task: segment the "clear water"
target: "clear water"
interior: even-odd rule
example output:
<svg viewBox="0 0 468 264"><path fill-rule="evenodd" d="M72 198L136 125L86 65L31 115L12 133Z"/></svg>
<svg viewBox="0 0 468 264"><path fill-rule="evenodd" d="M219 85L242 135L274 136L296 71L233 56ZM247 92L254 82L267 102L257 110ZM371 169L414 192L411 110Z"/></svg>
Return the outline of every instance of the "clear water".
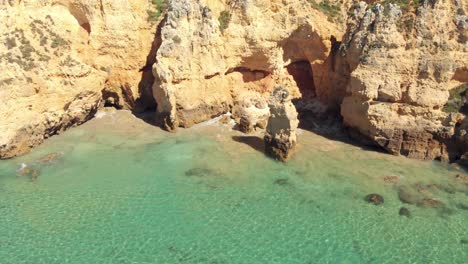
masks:
<svg viewBox="0 0 468 264"><path fill-rule="evenodd" d="M329 140L304 130L299 137L301 144L295 157L287 165L274 162L250 145L231 138L242 135L221 126L200 126L174 134L162 132L125 112L118 112L95 120L51 139L27 156L0 162L0 263L277 263L468 263L468 211L462 205L468 205L468 187L455 179L455 175L463 172L458 168L431 162L421 162L363 150L357 147ZM445 208L425 208L404 204L399 200L397 191L400 185L410 186L436 184L443 187L424 190L426 195L444 202ZM378 193L384 196L385 204L377 206L365 202L363 197L370 193ZM34 181L29 175L17 176L22 162L41 173ZM388 175L401 175L401 182L387 184L382 178ZM399 216L398 211L403 205L411 210L411 218ZM41 157L50 153L60 153L58 158L41 162ZM261 144L261 140L252 138L248 142Z"/></svg>

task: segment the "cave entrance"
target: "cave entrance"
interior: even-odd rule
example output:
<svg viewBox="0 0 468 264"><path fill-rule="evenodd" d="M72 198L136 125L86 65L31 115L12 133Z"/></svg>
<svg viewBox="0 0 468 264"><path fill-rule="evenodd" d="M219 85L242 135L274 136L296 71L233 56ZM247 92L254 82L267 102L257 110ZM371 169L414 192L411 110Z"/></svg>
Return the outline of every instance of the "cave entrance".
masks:
<svg viewBox="0 0 468 264"><path fill-rule="evenodd" d="M287 72L292 76L298 87L302 95L302 99L311 99L316 97L316 91L313 74L312 68L310 62L305 60L301 61L297 61L287 66Z"/></svg>

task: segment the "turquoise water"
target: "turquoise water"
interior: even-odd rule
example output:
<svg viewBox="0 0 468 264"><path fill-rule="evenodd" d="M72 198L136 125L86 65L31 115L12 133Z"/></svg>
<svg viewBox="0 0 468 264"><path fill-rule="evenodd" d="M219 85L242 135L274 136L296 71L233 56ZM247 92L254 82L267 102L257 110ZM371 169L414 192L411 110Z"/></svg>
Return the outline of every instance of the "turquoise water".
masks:
<svg viewBox="0 0 468 264"><path fill-rule="evenodd" d="M468 186L454 177L464 172L458 168L431 162L421 162L363 150L357 147L329 140L307 131L301 131L299 150L288 165L274 162L250 145L231 138L242 135L221 126L200 126L174 134L162 132L125 112L117 112L95 120L51 139L28 155L12 160L0 161L0 263L262 263L468 263L468 257L468 202ZM421 192L428 197L442 201L443 207L429 208L403 203L397 198L400 186L426 186ZM385 198L384 204L377 206L365 202L363 198L370 193L379 193ZM382 177L396 174L402 178L396 183L386 183ZM400 216L398 212L403 205L411 211L411 218ZM23 162L30 173L17 172ZM51 161L41 158L50 153L57 153ZM250 138L248 142L261 144L258 139Z"/></svg>

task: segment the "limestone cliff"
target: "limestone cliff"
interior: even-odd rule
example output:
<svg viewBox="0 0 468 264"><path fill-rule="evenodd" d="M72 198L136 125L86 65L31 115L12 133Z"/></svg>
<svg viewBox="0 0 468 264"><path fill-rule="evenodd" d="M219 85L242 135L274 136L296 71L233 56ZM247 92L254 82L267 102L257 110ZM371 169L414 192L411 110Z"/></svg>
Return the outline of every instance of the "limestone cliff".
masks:
<svg viewBox="0 0 468 264"><path fill-rule="evenodd" d="M450 154L456 157L457 153L450 153L449 145L455 132L455 126L464 116L459 113L447 113L442 110L449 98L449 91L467 81L468 76L467 9L467 4L458 0L432 0L430 1L409 1L413 5L400 7L393 4L368 6L362 2L354 8L349 20L347 32L343 42L343 52L349 65L351 76L347 89L347 95L342 104L341 112L344 119L344 123L391 153L422 159L448 159Z"/></svg>
<svg viewBox="0 0 468 264"><path fill-rule="evenodd" d="M462 112L446 107L454 100L451 96L468 82L468 33L467 2L460 0L415 0L405 1L371 0L359 3L349 0L192 0L148 1L112 0L0 0L0 67L0 158L8 158L24 153L50 136L92 118L98 107L106 105L138 111L157 106L157 115L168 130L190 126L227 112L247 131L264 126L269 114L268 97L277 85L283 86L294 99L294 103L302 118L318 111L325 115L340 111L344 124L356 135L393 153L421 159L457 159L468 150L466 136L467 120Z"/></svg>
<svg viewBox="0 0 468 264"><path fill-rule="evenodd" d="M345 6L333 5L335 12L333 16L320 11L314 1L302 0L285 1L281 0L182 0L170 2L165 23L162 29L162 44L157 53L157 61L152 70L157 79L152 90L158 106L158 112L167 129L172 130L179 126L187 127L229 111L233 107L253 97L266 99L277 84L285 85L293 97L301 97L301 93L316 95L325 101L329 100L329 75L331 64L326 62L332 50L332 44L344 34L343 20L338 19ZM302 88L299 75L295 71L301 73L312 71L314 76L305 74Z"/></svg>
<svg viewBox="0 0 468 264"><path fill-rule="evenodd" d="M154 62L154 55L150 51L155 48L153 43L156 24L148 21L148 12L151 8L151 1L109 0L54 0L0 0L0 88L0 158L7 158L22 154L48 137L74 125L80 124L91 118L103 99L107 104L122 108L148 107L155 102L141 100L141 98L151 98L151 88L153 81L150 65Z"/></svg>

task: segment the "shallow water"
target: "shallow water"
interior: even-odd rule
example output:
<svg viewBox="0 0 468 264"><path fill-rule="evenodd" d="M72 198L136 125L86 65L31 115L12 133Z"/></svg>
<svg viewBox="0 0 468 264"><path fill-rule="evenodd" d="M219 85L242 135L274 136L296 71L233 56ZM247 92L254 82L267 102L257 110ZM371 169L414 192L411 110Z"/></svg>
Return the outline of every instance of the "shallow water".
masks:
<svg viewBox="0 0 468 264"><path fill-rule="evenodd" d="M0 161L0 263L324 263L468 263L468 257L468 201L468 186L456 180L454 176L463 172L458 168L438 163L416 161L368 151L344 143L331 141L307 131L301 131L299 151L287 165L267 159L260 150L262 140L253 136L248 138L221 125L203 125L174 134L162 132L125 112L117 112L106 115L51 139L28 155L12 160ZM437 208L425 208L402 203L398 197L399 186L427 186L421 191L428 197L442 201L445 206ZM368 193L379 193L386 199L383 205L375 206L363 200ZM402 178L398 183L385 183L383 177L396 174ZM411 218L399 216L399 209L403 206L411 211ZM25 163L30 172L23 176L17 170ZM51 153L57 153L48 159L40 158ZM430 183L439 187L429 188Z"/></svg>

